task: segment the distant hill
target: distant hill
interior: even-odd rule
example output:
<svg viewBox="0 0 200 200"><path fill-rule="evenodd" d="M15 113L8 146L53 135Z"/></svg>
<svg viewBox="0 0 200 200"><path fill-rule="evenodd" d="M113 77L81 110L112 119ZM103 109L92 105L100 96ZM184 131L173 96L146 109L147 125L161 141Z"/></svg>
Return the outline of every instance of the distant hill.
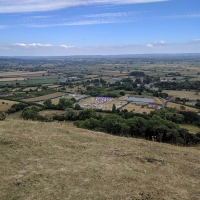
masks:
<svg viewBox="0 0 200 200"><path fill-rule="evenodd" d="M132 199L153 199L151 200L162 199L191 199L195 200L199 199L200 193L200 189L199 185L200 175L199 161L200 155L200 148L196 147L187 148L138 139L118 137L98 132L94 132L75 128L72 124L56 123L58 122L47 123L16 120L8 120L4 121L0 121L0 185L0 200L45 199L51 200L56 199L117 199L129 200Z"/></svg>

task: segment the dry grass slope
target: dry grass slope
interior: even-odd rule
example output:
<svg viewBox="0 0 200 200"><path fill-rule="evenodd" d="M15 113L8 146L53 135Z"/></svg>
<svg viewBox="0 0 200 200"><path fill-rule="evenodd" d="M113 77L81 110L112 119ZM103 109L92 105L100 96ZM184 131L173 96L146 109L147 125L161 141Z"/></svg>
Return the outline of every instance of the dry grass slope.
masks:
<svg viewBox="0 0 200 200"><path fill-rule="evenodd" d="M12 108L10 107L14 104L18 104L18 102L6 100L0 99L0 111L6 111L10 108Z"/></svg>
<svg viewBox="0 0 200 200"><path fill-rule="evenodd" d="M195 148L190 148L180 147L137 139L117 137L101 133L78 129L69 124L59 123L46 123L16 120L7 120L0 123L0 164L1 168L0 173L0 200L21 200L46 199L50 200L61 199L121 199L125 200L138 199L166 200L171 199L191 199L195 200L199 199L200 193L200 151Z"/></svg>

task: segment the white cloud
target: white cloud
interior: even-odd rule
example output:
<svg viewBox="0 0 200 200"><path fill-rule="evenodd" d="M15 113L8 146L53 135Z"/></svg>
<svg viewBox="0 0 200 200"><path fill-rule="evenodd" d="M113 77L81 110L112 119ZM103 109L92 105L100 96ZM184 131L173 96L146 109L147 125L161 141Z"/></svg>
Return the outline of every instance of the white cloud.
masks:
<svg viewBox="0 0 200 200"><path fill-rule="evenodd" d="M53 45L51 44L45 44L35 43L29 44L19 43L15 43L14 46L25 47L53 47Z"/></svg>
<svg viewBox="0 0 200 200"><path fill-rule="evenodd" d="M34 43L29 44L21 43L16 43L11 46L26 47L24 48L32 47L36 48L45 47L49 47L53 48L51 47L59 48L59 47L67 49L74 48L78 48L78 47L67 45L63 45L55 46L57 45L48 44Z"/></svg>
<svg viewBox="0 0 200 200"><path fill-rule="evenodd" d="M33 16L25 18L22 19L20 25L22 27L26 27L39 28L48 27L69 26L76 26L87 25L102 24L132 22L144 20L153 20L168 19L173 20L179 18L179 19L190 18L200 18L200 14L175 15L171 16L156 16L150 17L142 14L149 12L147 11L141 11L139 12L123 12L94 14L84 15L78 15L74 18L60 18L56 16ZM160 44L164 44L164 41L160 41ZM0 28L1 30L1 25Z"/></svg>
<svg viewBox="0 0 200 200"><path fill-rule="evenodd" d="M17 46L26 47L27 45L23 43L15 43L14 46Z"/></svg>
<svg viewBox="0 0 200 200"><path fill-rule="evenodd" d="M145 46L150 47L159 47L168 46L170 43L165 42L164 40L161 40L152 44L148 44Z"/></svg>
<svg viewBox="0 0 200 200"><path fill-rule="evenodd" d="M200 18L200 14L198 13L194 13L192 14L188 14L180 15L176 15L162 16L157 18L164 19L182 19L187 18L185 19L190 18Z"/></svg>
<svg viewBox="0 0 200 200"><path fill-rule="evenodd" d="M39 28L51 27L62 26L76 26L89 25L102 24L117 23L121 23L126 21L124 19L123 21L117 20L112 19L114 20L105 19L107 20L99 19L95 19L93 20L83 20L71 22L58 23L54 24L55 23L51 24L27 24L25 25L26 27Z"/></svg>
<svg viewBox="0 0 200 200"><path fill-rule="evenodd" d="M0 0L0 13L11 13L28 12L47 11L56 10L74 6L86 5L105 4L112 4L116 5L125 4L147 3L155 2L159 2L168 1L166 0L117 0L55 0L57 1L49 0L19 0L21 1L13 0Z"/></svg>
<svg viewBox="0 0 200 200"><path fill-rule="evenodd" d="M83 15L83 17L89 18L104 17L125 17L136 14L140 14L142 12L117 12L115 13L105 13L97 14Z"/></svg>
<svg viewBox="0 0 200 200"><path fill-rule="evenodd" d="M98 14L82 15L78 15L75 19L73 18L61 18L63 19L58 18L54 18L54 22L52 22L52 20L43 22L42 24L41 20L37 22L31 23L31 19L30 17L28 23L23 24L22 26L39 28L46 27L66 26L72 26L87 25L102 24L115 23L132 22L138 20L138 15L145 12L117 12L115 13L104 13Z"/></svg>
<svg viewBox="0 0 200 200"><path fill-rule="evenodd" d="M61 45L59 46L67 49L74 48L76 47L74 46L69 46L65 45Z"/></svg>
<svg viewBox="0 0 200 200"><path fill-rule="evenodd" d="M63 44L59 45L47 44L33 43L29 44L23 43L18 43L10 45L0 45L0 55L3 56L56 56L79 55L111 55L134 54L146 54L169 53L200 53L200 44L199 46L200 39L193 39L195 40L186 41L182 43L178 43L166 42L162 40L158 42L152 43L148 43L147 45L141 44L136 44L116 45L108 46L104 45L100 46L85 46L81 47L77 46ZM196 41L195 44L191 42ZM164 46L158 46L158 44L162 45Z"/></svg>
<svg viewBox="0 0 200 200"><path fill-rule="evenodd" d="M52 47L54 45L50 44L45 44L35 43L31 43L33 44L28 44L28 46L37 47L37 46L40 47Z"/></svg>

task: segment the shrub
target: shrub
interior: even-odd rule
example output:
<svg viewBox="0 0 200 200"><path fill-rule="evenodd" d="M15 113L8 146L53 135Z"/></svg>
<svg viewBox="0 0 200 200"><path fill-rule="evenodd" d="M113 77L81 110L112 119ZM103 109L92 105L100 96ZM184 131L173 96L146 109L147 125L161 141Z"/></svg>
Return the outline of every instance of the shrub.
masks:
<svg viewBox="0 0 200 200"><path fill-rule="evenodd" d="M5 120L7 115L6 114L5 112L0 112L0 121L1 121Z"/></svg>

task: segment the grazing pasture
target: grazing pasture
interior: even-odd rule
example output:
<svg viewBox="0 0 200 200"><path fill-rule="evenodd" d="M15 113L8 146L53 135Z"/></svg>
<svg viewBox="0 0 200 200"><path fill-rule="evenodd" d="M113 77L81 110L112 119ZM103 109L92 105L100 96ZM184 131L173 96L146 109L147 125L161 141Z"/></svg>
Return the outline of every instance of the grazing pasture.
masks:
<svg viewBox="0 0 200 200"><path fill-rule="evenodd" d="M36 87L26 87L28 88L23 89L23 91L27 91L34 90L38 89L39 90L38 91L42 89L39 89Z"/></svg>
<svg viewBox="0 0 200 200"><path fill-rule="evenodd" d="M144 107L142 106L147 104L145 103L146 104L142 103L136 103L132 102L123 107L123 109L127 109L129 111L133 111L135 113L139 113L143 114L144 112L148 114L155 109Z"/></svg>
<svg viewBox="0 0 200 200"><path fill-rule="evenodd" d="M42 101L48 99L52 99L58 97L60 97L66 94L66 93L61 92L58 92L51 94L37 97L33 98L25 99L22 101L31 102L35 102Z"/></svg>
<svg viewBox="0 0 200 200"><path fill-rule="evenodd" d="M6 111L14 104L18 104L18 102L6 100L0 99L0 111Z"/></svg>
<svg viewBox="0 0 200 200"><path fill-rule="evenodd" d="M35 72L21 71L10 71L8 72L0 72L0 76L3 77L21 77L24 76L22 77L30 76L34 76L32 75L36 76L39 76L47 73L47 71L39 71Z"/></svg>
<svg viewBox="0 0 200 200"><path fill-rule="evenodd" d="M74 99L79 100L85 97L85 95L80 95L76 94L78 95L72 94L68 94L66 95L65 95L57 97L51 99L52 103L52 104L57 105L58 104L60 99L63 98L71 99L72 98L76 98ZM44 101L41 101L39 102L36 103L43 104Z"/></svg>
<svg viewBox="0 0 200 200"><path fill-rule="evenodd" d="M189 111L198 112L199 110L195 108L188 106L186 106L184 105L171 102L167 102L167 107L171 108L175 108L179 110L181 110L181 106L184 106L185 108L185 110Z"/></svg>
<svg viewBox="0 0 200 200"><path fill-rule="evenodd" d="M200 132L200 127L194 126L195 125L185 124L179 124L180 127L183 128L187 129L190 133L196 134L196 133Z"/></svg>
<svg viewBox="0 0 200 200"><path fill-rule="evenodd" d="M0 81L0 85L14 85L18 84L23 85L27 85L27 84L26 80L20 80L16 81L16 79L12 81Z"/></svg>
<svg viewBox="0 0 200 200"><path fill-rule="evenodd" d="M17 77L15 78L0 78L0 82L4 82L17 81L22 81L27 79L22 77Z"/></svg>
<svg viewBox="0 0 200 200"><path fill-rule="evenodd" d="M49 119L56 115L60 115L59 116L64 114L65 112L66 111L58 110L45 110L41 111L38 113L44 117L48 118Z"/></svg>
<svg viewBox="0 0 200 200"><path fill-rule="evenodd" d="M200 93L199 93L195 91L189 91L183 90L179 91L175 90L164 90L161 92L166 93L171 96L175 97L184 98L191 100L193 100L200 99Z"/></svg>
<svg viewBox="0 0 200 200"><path fill-rule="evenodd" d="M30 79L30 76L27 80L27 84L55 84L57 80L57 77L45 76L41 76L37 77L31 77Z"/></svg>
<svg viewBox="0 0 200 200"><path fill-rule="evenodd" d="M46 84L42 84L48 86L48 88L57 88L62 87L60 85L56 85Z"/></svg>

